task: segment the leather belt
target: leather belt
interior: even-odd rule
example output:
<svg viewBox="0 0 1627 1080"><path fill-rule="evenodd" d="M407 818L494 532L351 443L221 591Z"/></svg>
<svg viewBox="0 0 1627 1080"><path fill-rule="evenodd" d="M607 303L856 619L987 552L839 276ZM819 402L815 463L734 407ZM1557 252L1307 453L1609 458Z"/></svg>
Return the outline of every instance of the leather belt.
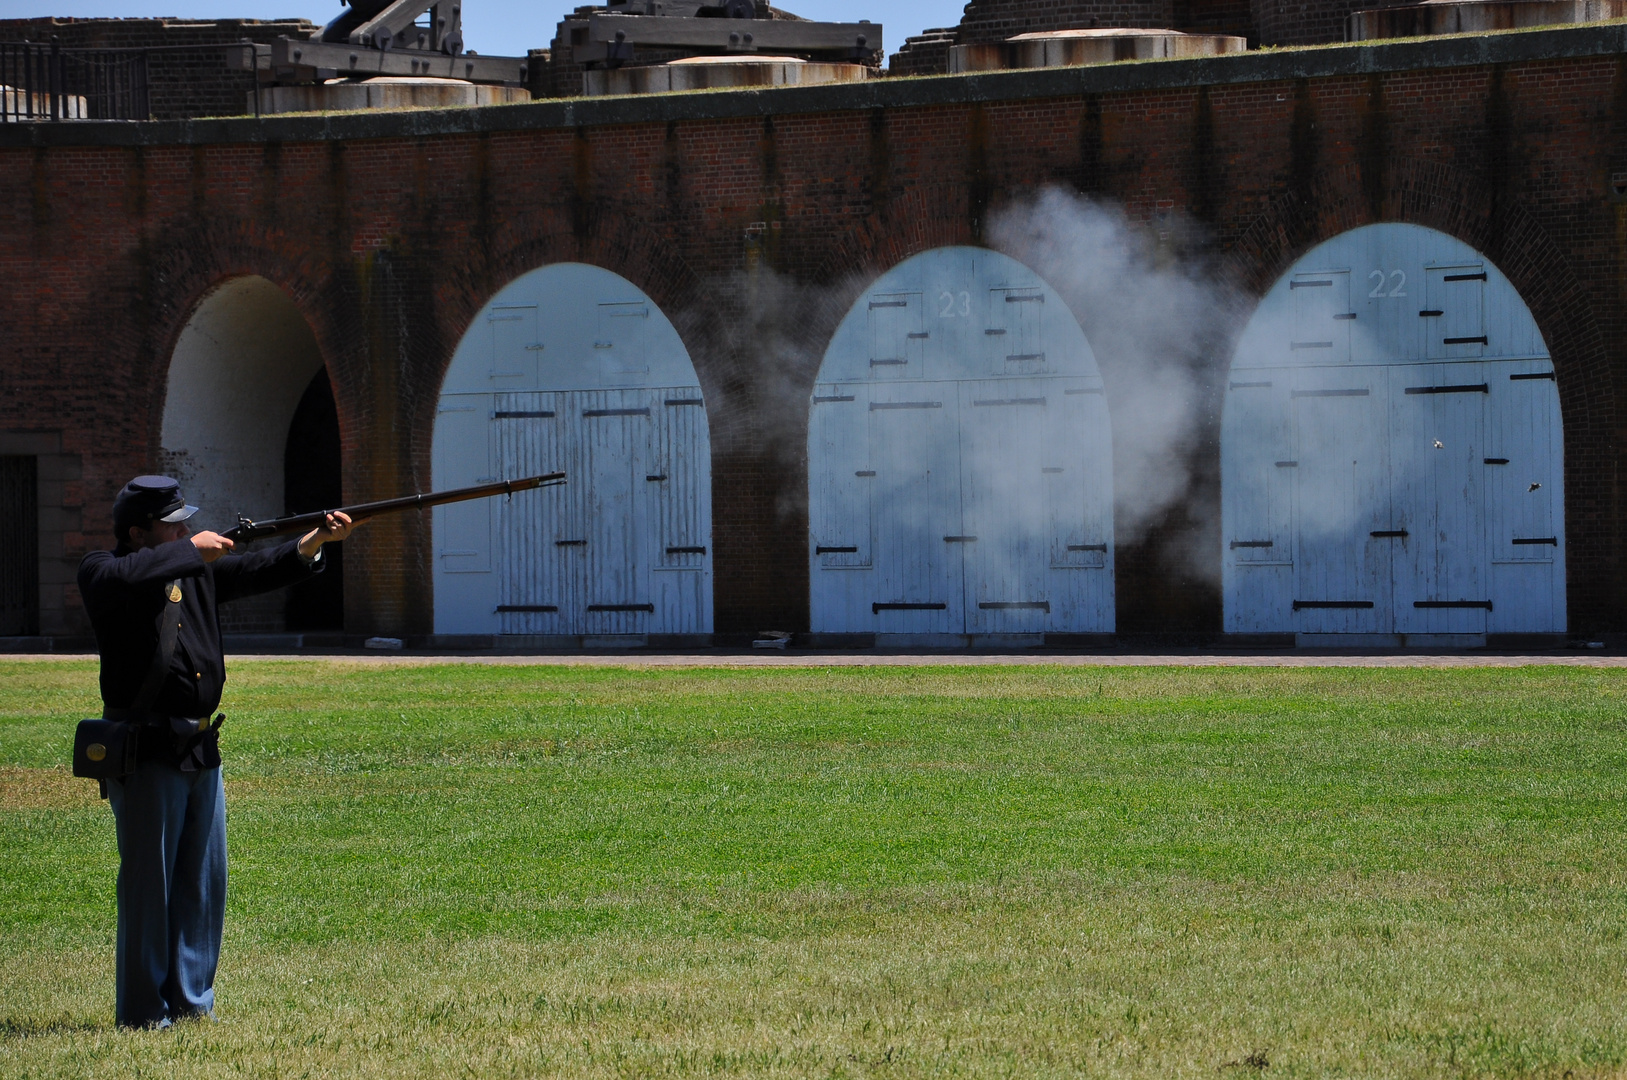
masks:
<svg viewBox="0 0 1627 1080"><path fill-rule="evenodd" d="M104 706L103 719L131 723L149 727L158 727L169 730L171 717L167 714L123 708Z"/></svg>
<svg viewBox="0 0 1627 1080"><path fill-rule="evenodd" d="M137 757L141 760L174 760L176 753L176 738L185 738L208 727L209 719L173 718L167 714L104 706L103 719L137 724L145 733L137 742ZM192 731L177 730L190 724Z"/></svg>

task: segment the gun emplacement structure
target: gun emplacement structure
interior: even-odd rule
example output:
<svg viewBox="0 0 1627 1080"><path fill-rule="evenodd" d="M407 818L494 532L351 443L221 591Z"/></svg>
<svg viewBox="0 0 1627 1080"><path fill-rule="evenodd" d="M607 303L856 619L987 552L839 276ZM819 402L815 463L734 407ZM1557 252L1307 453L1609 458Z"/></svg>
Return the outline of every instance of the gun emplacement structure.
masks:
<svg viewBox="0 0 1627 1080"><path fill-rule="evenodd" d="M528 78L526 57L481 56L465 52L461 23L462 0L349 0L348 6L313 39L280 38L269 44L244 43L226 48L227 67L257 73L261 86L315 84L334 79L361 79L378 76L421 77L461 80L477 84L522 86Z"/></svg>
<svg viewBox="0 0 1627 1080"><path fill-rule="evenodd" d="M479 56L463 49L462 0L349 0L345 10L312 39L280 38L269 44L244 43L226 47L227 67L257 73L254 112L261 113L260 89L272 92L271 111L297 111L320 107L383 107L378 105L333 104L342 91L319 95L293 94L282 105L283 88L358 84L373 81L450 80L484 87L463 104L512 100L521 87L552 83L553 94L604 93L568 83L567 73L662 65L676 61L715 58L843 65L873 69L885 54L882 24L870 22L827 22L802 19L757 0L612 0L602 6L581 8L563 19L553 51L528 57Z"/></svg>
<svg viewBox="0 0 1627 1080"><path fill-rule="evenodd" d="M240 516L237 525L220 534L234 543L307 531L322 524L329 513L344 512L357 522L383 514L412 509L419 509L484 498L564 484L567 476L562 471L518 480L504 481L435 493L420 494L307 513L259 522Z"/></svg>
<svg viewBox="0 0 1627 1080"><path fill-rule="evenodd" d="M635 60L635 46L676 49L699 54L736 55L770 53L828 62L868 63L883 50L882 25L865 21L854 23L821 22L783 16L764 3L742 0L711 4L674 0L614 0L603 9L586 14L584 28L573 18L566 22L576 30L585 30L581 47L573 34L573 55L583 65L615 68Z"/></svg>

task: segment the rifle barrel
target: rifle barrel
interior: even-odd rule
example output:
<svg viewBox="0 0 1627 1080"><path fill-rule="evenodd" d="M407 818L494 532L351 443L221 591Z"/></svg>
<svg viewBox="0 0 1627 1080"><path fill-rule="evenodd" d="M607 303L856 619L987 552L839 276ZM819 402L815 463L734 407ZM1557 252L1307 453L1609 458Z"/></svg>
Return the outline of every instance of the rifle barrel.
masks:
<svg viewBox="0 0 1627 1080"><path fill-rule="evenodd" d="M238 525L221 534L228 539L236 541L257 539L303 531L323 523L329 513L344 512L357 522L381 514L416 508L425 508L523 491L565 483L565 473L557 472L511 481L503 481L440 492L413 495L313 512L259 522L240 517Z"/></svg>

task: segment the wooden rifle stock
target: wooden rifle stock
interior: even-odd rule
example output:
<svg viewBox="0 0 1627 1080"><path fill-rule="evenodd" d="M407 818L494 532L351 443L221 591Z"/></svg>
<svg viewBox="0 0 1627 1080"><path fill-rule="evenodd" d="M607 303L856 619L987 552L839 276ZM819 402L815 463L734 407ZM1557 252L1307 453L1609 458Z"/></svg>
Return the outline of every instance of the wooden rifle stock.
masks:
<svg viewBox="0 0 1627 1080"><path fill-rule="evenodd" d="M259 522L240 516L237 525L220 534L234 543L307 531L323 524L329 513L343 512L358 522L381 514L410 509L418 509L502 495L565 483L565 473L558 472L512 481L504 481L435 493L415 495L313 512Z"/></svg>

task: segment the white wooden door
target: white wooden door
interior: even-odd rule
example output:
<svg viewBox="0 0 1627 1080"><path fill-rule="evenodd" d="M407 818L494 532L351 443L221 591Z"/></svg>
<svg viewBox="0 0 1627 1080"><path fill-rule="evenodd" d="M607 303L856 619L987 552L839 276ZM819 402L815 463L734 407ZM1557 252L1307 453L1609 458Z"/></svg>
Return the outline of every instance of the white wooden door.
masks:
<svg viewBox="0 0 1627 1080"><path fill-rule="evenodd" d="M1052 369L1049 360L1050 347L1046 334L1047 324L1046 291L1039 287L999 288L988 292L988 327L985 331L990 373L997 376L1049 373ZM971 296L971 292L946 290L947 297Z"/></svg>
<svg viewBox="0 0 1627 1080"><path fill-rule="evenodd" d="M1440 634L1485 633L1490 603L1484 546L1483 423L1489 391L1480 364L1398 365L1389 369L1391 518L1387 528L1394 531L1392 551L1396 632L1407 634Z"/></svg>
<svg viewBox="0 0 1627 1080"><path fill-rule="evenodd" d="M871 607L876 633L965 633L963 559L969 540L963 530L960 474L958 386L952 383L921 383L898 385L874 384L868 408L869 464L875 475L875 497L882 510L875 523L874 552L879 573L874 577Z"/></svg>
<svg viewBox="0 0 1627 1080"><path fill-rule="evenodd" d="M1567 629L1565 599L1565 542L1562 499L1563 447L1558 421L1560 411L1552 364L1547 359L1483 365L1489 393L1485 456L1483 460L1488 526L1486 532L1491 568L1491 631L1560 633Z"/></svg>
<svg viewBox="0 0 1627 1080"><path fill-rule="evenodd" d="M1240 335L1230 376L1221 440L1225 625L1230 632L1374 633L1411 635L1558 632L1565 628L1562 422L1552 363L1534 318L1510 281L1467 244L1419 225L1385 224L1359 227L1317 246L1271 288ZM1291 559L1278 555L1284 523L1278 482L1287 476L1292 484ZM1292 421L1293 451L1279 450L1283 420Z"/></svg>
<svg viewBox="0 0 1627 1080"><path fill-rule="evenodd" d="M1447 267L1433 266L1426 269L1426 305L1419 313L1425 327L1427 359L1450 359L1477 358L1488 354L1489 338L1486 331L1484 312L1484 293L1488 276L1484 265L1474 264Z"/></svg>
<svg viewBox="0 0 1627 1080"><path fill-rule="evenodd" d="M810 423L810 456L822 466L811 474L810 527L813 541L814 569L868 569L872 564L872 528L876 471L870 467L869 388L862 386L818 385L813 396Z"/></svg>
<svg viewBox="0 0 1627 1080"><path fill-rule="evenodd" d="M810 614L815 633L964 634L1108 633L1113 627L1112 443L1103 383L1081 328L1058 296L1028 269L1001 254L976 248L943 248L917 255L886 274L849 311L827 349L811 399L808 442Z"/></svg>
<svg viewBox="0 0 1627 1080"><path fill-rule="evenodd" d="M928 337L924 323L923 297L920 292L872 293L867 302L870 348L869 358L870 376L875 379L920 379L923 373L922 355Z"/></svg>
<svg viewBox="0 0 1627 1080"><path fill-rule="evenodd" d="M1226 594L1225 627L1229 633L1269 633L1293 624L1294 566L1293 496L1300 463L1295 455L1292 425L1294 380L1292 370L1268 369L1239 374L1228 382L1222 437L1228 452L1224 460L1222 550ZM1312 464L1312 469L1328 467L1323 462Z"/></svg>
<svg viewBox="0 0 1627 1080"><path fill-rule="evenodd" d="M438 607L437 632L454 634L490 632L500 584L493 570L493 509L486 500L436 507L432 512L433 573L438 595L445 592L448 601ZM494 475L490 429L491 393L460 393L443 395L437 411L437 438L432 451L432 474L440 487L467 486L489 479ZM481 370L470 375L468 383L476 386L487 381L485 349L481 349Z"/></svg>
<svg viewBox="0 0 1627 1080"><path fill-rule="evenodd" d="M500 554L499 593L496 606L499 633L544 635L567 633L574 613L569 579L573 569L563 551L554 545L563 530L572 532L572 523L580 520L586 491L568 488L547 499L507 499L492 504L497 517ZM498 449L499 470L504 477L524 477L559 471L575 476L568 434L573 425L568 411L570 394L529 392L496 394L491 426Z"/></svg>
<svg viewBox="0 0 1627 1080"><path fill-rule="evenodd" d="M1294 310L1293 332L1289 351L1301 363L1345 363L1351 359L1350 328L1355 316L1350 305L1348 269L1294 274L1289 284Z"/></svg>
<svg viewBox="0 0 1627 1080"><path fill-rule="evenodd" d="M438 427L448 435L440 454L442 468L468 478L469 485L494 479L489 419L492 395L470 394L444 397L438 411ZM440 572L451 574L486 574L492 571L491 505L483 499L435 508L436 563Z"/></svg>
<svg viewBox="0 0 1627 1080"><path fill-rule="evenodd" d="M876 620L871 608L877 594L873 571L873 526L876 510L877 471L870 466L869 388L868 384L817 384L812 398L810 418L810 583L812 608L818 612L822 631L857 633L870 632Z"/></svg>
<svg viewBox="0 0 1627 1080"><path fill-rule="evenodd" d="M705 420L697 389L507 394L498 396L493 418L504 474L515 476L565 470L571 482L548 498L499 501L500 633L556 635L693 634L710 625L710 498L704 465Z"/></svg>
<svg viewBox="0 0 1627 1080"><path fill-rule="evenodd" d="M558 471L568 474L565 486L435 510L435 626L442 633L584 635L706 634L712 629L711 461L707 415L695 370L674 327L650 299L612 272L581 264L557 264L528 272L505 287L471 323L448 368L433 441L433 481L438 489Z"/></svg>
<svg viewBox="0 0 1627 1080"><path fill-rule="evenodd" d="M1044 450L1049 428L1050 397L1062 395L1057 381L1028 379L960 383L960 474L962 521L959 531L965 578L964 625L968 633L1042 633L1050 626L1053 600L1049 587L1051 551Z"/></svg>
<svg viewBox="0 0 1627 1080"><path fill-rule="evenodd" d="M494 390L534 386L537 367L538 310L535 304L494 305L485 317L491 338L489 374Z"/></svg>
<svg viewBox="0 0 1627 1080"><path fill-rule="evenodd" d="M594 341L601 380L607 385L641 385L647 382L650 369L647 340L651 305L645 301L603 302L598 305L598 334Z"/></svg>
<svg viewBox="0 0 1627 1080"><path fill-rule="evenodd" d="M651 596L655 609L651 632L674 634L699 634L712 626L711 549L711 497L710 470L704 467L709 445L706 411L698 387L657 391L652 402L652 445L642 478L634 475L634 483L651 506L654 545Z"/></svg>
<svg viewBox="0 0 1627 1080"><path fill-rule="evenodd" d="M1105 393L1099 379L1070 378L1040 381L1046 396L1044 435L1038 451L1039 472L1044 491L1046 516L1044 524L1046 599L1051 603L1046 629L1055 633L1078 632L1114 625L1114 611L1111 474L1103 465L1111 460L1112 451Z"/></svg>
<svg viewBox="0 0 1627 1080"><path fill-rule="evenodd" d="M584 565L586 584L580 618L581 633L593 635L632 635L649 633L656 614L649 581L653 543L648 521L649 503L645 490L652 431L652 395L646 390L579 393L582 461L578 471L589 491L588 513L583 536L564 538L557 543L574 545Z"/></svg>
<svg viewBox="0 0 1627 1080"><path fill-rule="evenodd" d="M1293 625L1297 633L1391 633L1391 540L1375 535L1390 529L1386 450L1387 426L1384 368L1354 368L1305 368L1293 373L1291 397L1295 449L1293 461L1295 527Z"/></svg>

